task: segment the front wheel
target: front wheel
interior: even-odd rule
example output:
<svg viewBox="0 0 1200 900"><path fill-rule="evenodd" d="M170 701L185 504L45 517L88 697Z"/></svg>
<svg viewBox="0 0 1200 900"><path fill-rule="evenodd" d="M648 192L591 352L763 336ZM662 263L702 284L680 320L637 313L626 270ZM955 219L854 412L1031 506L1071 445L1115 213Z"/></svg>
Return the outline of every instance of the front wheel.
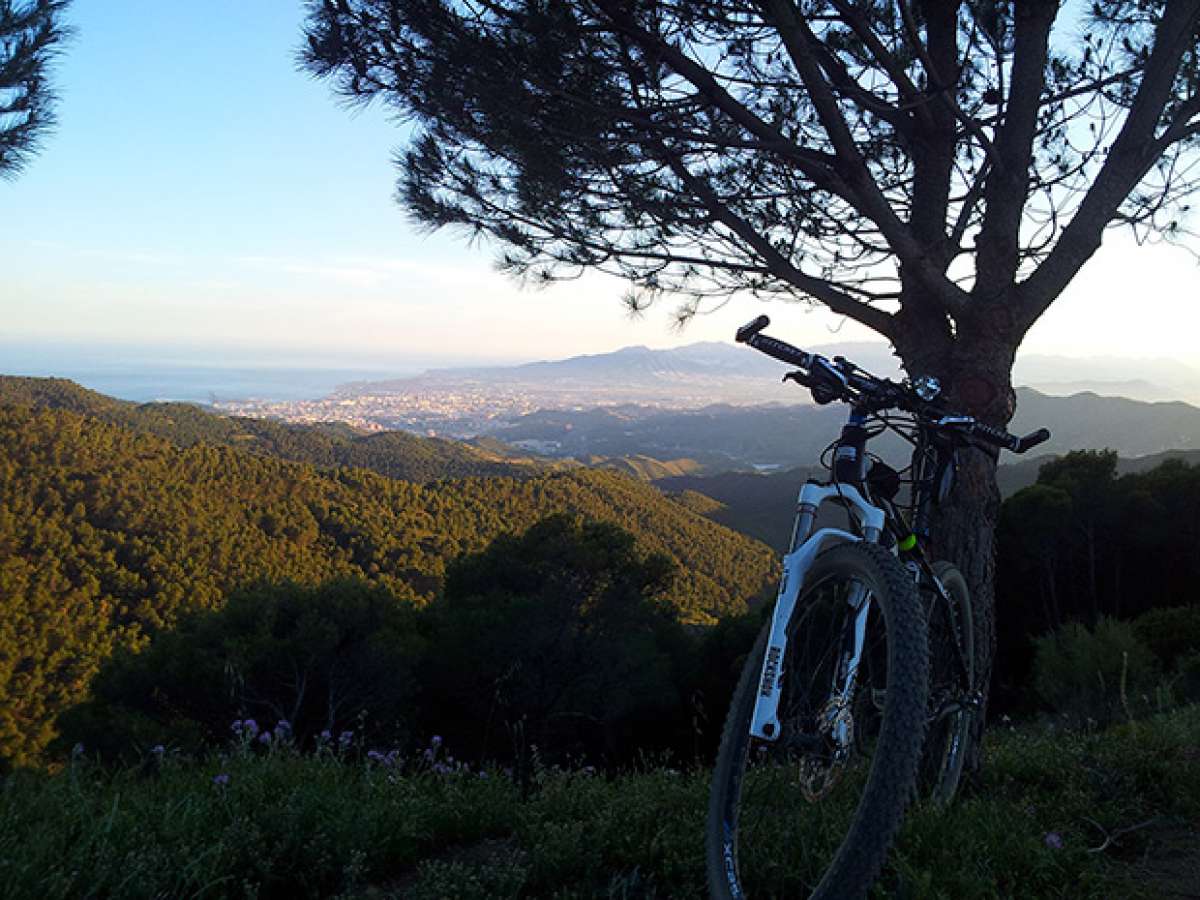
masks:
<svg viewBox="0 0 1200 900"><path fill-rule="evenodd" d="M823 551L808 572L789 625L786 655L781 666L780 735L775 741L761 741L749 734L770 625L766 624L746 662L728 713L713 776L706 834L707 872L713 898L776 897L851 898L864 896L879 871L915 788L926 722L928 667L925 616L911 576L895 558L874 544L847 543ZM852 687L847 693L844 673L855 617L868 603L864 647Z"/></svg>

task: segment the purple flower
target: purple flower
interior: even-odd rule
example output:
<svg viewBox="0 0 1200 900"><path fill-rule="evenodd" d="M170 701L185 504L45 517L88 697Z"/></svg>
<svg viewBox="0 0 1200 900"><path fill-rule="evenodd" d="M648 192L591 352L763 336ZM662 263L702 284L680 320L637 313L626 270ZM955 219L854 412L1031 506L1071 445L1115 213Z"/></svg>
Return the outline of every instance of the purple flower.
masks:
<svg viewBox="0 0 1200 900"><path fill-rule="evenodd" d="M281 719L277 724L276 731L278 733L289 733L292 729L289 721L285 719Z"/></svg>
<svg viewBox="0 0 1200 900"><path fill-rule="evenodd" d="M385 753L378 750L372 750L367 753L367 759L372 762L388 768L395 766L399 759L399 750L394 749Z"/></svg>
<svg viewBox="0 0 1200 900"><path fill-rule="evenodd" d="M1047 847L1056 850L1063 849L1064 843L1062 836L1057 832L1047 832L1044 837L1044 842Z"/></svg>
<svg viewBox="0 0 1200 900"><path fill-rule="evenodd" d="M326 729L320 733L319 737L323 742L328 741L332 739L332 735L330 730Z"/></svg>
<svg viewBox="0 0 1200 900"><path fill-rule="evenodd" d="M257 723L254 719L247 718L240 723L241 729L235 727L235 731L240 734L244 731L245 735L252 739L259 733L259 727Z"/></svg>
<svg viewBox="0 0 1200 900"><path fill-rule="evenodd" d="M151 748L151 752L155 754L160 756L165 753L165 749L163 745L159 744Z"/></svg>
<svg viewBox="0 0 1200 900"><path fill-rule="evenodd" d="M270 731L263 731L259 736L259 741L264 744L268 744L272 741L272 736Z"/></svg>
<svg viewBox="0 0 1200 900"><path fill-rule="evenodd" d="M440 747L443 741L442 737L439 735L434 735L431 740L431 747L435 748Z"/></svg>
<svg viewBox="0 0 1200 900"><path fill-rule="evenodd" d="M226 786L230 781L230 776L225 773L221 773L214 776L212 780L213 784L219 786Z"/></svg>
<svg viewBox="0 0 1200 900"><path fill-rule="evenodd" d="M353 740L353 731L344 731L340 733L338 741L341 748L345 748L349 747Z"/></svg>

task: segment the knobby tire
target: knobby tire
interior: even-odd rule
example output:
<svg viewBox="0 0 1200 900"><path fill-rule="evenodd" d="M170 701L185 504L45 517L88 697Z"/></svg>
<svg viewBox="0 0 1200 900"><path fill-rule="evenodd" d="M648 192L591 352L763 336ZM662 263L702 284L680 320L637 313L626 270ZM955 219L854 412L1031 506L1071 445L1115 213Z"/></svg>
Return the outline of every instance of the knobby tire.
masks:
<svg viewBox="0 0 1200 900"><path fill-rule="evenodd" d="M821 553L808 572L793 615L793 624L804 621L811 635L821 630L817 616L825 593L830 593L831 633L838 629L838 584L866 585L875 608L869 621L868 646L852 706L856 711L855 753L865 756L857 771L849 767L824 800L796 799L801 764L812 752L787 753L783 736L774 746L750 736L749 731L771 622L766 623L744 666L727 716L713 776L706 835L707 872L711 896L720 900L775 897L863 898L877 877L916 788L927 720L928 657L925 613L912 576L896 558L877 545L859 542L837 545ZM803 671L802 644L823 645L796 627L780 677L788 676L779 708L785 734L792 714L788 697L816 697L830 655L814 648L813 675ZM830 853L809 859L804 837L812 837L811 845L829 844ZM742 789L761 777L766 786L757 798ZM765 855L751 844L760 841L780 844ZM790 857L802 858L799 869L789 869Z"/></svg>

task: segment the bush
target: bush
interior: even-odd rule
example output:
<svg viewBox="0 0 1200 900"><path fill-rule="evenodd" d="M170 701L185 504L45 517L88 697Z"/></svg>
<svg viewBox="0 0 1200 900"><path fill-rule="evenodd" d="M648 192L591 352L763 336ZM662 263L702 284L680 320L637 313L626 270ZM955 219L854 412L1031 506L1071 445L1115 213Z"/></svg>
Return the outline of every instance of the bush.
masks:
<svg viewBox="0 0 1200 900"><path fill-rule="evenodd" d="M1182 701L1186 703L1200 703L1200 649L1179 660L1175 673L1175 691Z"/></svg>
<svg viewBox="0 0 1200 900"><path fill-rule="evenodd" d="M1159 681L1160 666L1154 653L1136 636L1130 623L1101 618L1093 631L1077 623L1071 623L1048 635L1035 639L1034 686L1038 696L1055 711L1083 724L1090 720L1100 725L1110 724L1126 714L1145 714L1151 707L1150 697Z"/></svg>
<svg viewBox="0 0 1200 900"><path fill-rule="evenodd" d="M525 759L535 745L545 761L588 760L609 763L676 743L687 728L683 698L691 644L673 609L661 600L675 571L667 558L638 554L632 535L614 526L553 515L519 536L500 536L483 552L459 558L448 571L444 595L426 610L425 621L434 648L421 672L429 725L471 759Z"/></svg>
<svg viewBox="0 0 1200 900"><path fill-rule="evenodd" d="M1170 670L1187 655L1200 650L1200 605L1187 607L1161 608L1152 610L1135 619L1132 624L1135 636L1157 656L1165 670Z"/></svg>
<svg viewBox="0 0 1200 900"><path fill-rule="evenodd" d="M93 698L60 716L59 754L78 744L106 759L135 759L156 743L190 752L227 742L232 721L248 717L262 722L264 731L286 723L288 737L304 744L320 732L367 728L364 736L390 740L403 739L414 727L417 693L414 669L425 648L418 635L415 609L383 589L352 578L309 588L291 584L263 585L234 594L220 611L197 613L181 621L177 630L160 633L142 653L118 653L102 668L92 686Z"/></svg>

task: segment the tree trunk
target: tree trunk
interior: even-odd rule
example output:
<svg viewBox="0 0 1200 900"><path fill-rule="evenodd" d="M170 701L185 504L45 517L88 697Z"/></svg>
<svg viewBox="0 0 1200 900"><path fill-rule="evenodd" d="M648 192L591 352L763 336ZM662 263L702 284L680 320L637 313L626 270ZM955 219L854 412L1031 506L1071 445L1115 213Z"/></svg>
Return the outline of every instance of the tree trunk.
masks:
<svg viewBox="0 0 1200 900"><path fill-rule="evenodd" d="M987 700L996 648L995 571L995 532L1001 501L996 479L998 452L970 447L959 452L955 485L948 501L933 511L931 558L949 560L961 570L970 588L975 625L976 679L984 699L976 720L972 753L967 762L969 773L978 773L981 760L981 738L986 717ZM1016 405L1011 383L1011 369L1017 342L997 338L995 328L981 327L977 332L962 326L947 348L942 335L910 331L898 336L897 344L910 375L932 372L940 377L947 400L955 411L970 414L991 425L1003 427L1011 420Z"/></svg>

